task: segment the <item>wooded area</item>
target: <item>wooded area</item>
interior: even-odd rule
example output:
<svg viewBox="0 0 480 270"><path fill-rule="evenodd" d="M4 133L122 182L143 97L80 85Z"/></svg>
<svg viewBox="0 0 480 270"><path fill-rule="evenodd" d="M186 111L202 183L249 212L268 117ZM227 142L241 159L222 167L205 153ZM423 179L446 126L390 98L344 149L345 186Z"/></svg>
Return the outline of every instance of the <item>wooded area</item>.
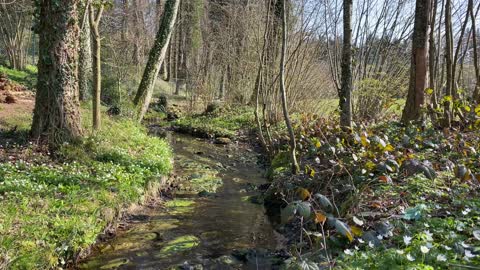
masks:
<svg viewBox="0 0 480 270"><path fill-rule="evenodd" d="M156 267L230 267L224 269L252 269L251 256L269 259L253 269L477 269L480 265L480 140L480 31L479 0L95 0L0 0L0 200L0 269L99 269L98 261L109 261L109 266L143 268L134 262L149 261ZM179 209L168 207L170 199L187 192L198 215L204 201L226 196L228 186L243 200L264 205L270 227L285 237L277 251L253 242L245 249L208 250L202 235L187 235L193 246L168 247L184 235L173 239L157 237L162 254L117 264L102 257L102 243L109 243L117 230L128 233L131 204L154 208L159 204L167 205L163 212L176 214ZM264 169L266 181L231 187L225 175L248 168ZM175 141L180 132L207 140L203 146L180 136L197 149L188 157ZM209 170L221 163L217 171L205 172L201 166L191 175L185 159L197 162L197 155L210 160L204 164ZM223 177L224 190L209 182ZM258 153L255 161L240 158L252 152ZM180 266L173 260L192 257L199 255ZM236 264L225 263L222 256L230 256ZM221 217L232 215L225 204ZM209 184L195 182L207 177ZM208 258L208 264L197 259Z"/></svg>

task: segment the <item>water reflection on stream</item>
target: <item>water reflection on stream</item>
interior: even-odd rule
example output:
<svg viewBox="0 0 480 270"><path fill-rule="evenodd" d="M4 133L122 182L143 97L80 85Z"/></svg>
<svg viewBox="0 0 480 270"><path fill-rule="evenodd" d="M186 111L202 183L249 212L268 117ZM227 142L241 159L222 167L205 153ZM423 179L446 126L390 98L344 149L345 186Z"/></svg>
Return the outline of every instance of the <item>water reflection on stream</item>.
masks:
<svg viewBox="0 0 480 270"><path fill-rule="evenodd" d="M265 214L263 206L249 202L248 197L257 193L252 187L266 182L262 176L262 172L256 165L256 154L240 148L234 144L227 146L219 146L184 135L173 134L171 140L175 155L175 172L182 180L181 188L176 195L176 199L169 202L162 209L143 209L133 220L132 226L126 231L122 232L114 239L100 246L97 253L80 266L81 269L170 269L187 262L191 265L203 265L203 269L270 269L268 260L256 259L249 265L232 263L230 254L235 250L251 248L274 250L277 244L275 233Z"/></svg>

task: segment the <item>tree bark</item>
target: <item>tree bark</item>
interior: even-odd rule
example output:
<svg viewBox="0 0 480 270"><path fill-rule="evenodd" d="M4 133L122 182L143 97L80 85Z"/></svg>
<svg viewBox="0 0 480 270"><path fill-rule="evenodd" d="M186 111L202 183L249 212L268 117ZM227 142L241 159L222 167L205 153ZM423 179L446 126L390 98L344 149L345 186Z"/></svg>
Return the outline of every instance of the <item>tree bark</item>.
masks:
<svg viewBox="0 0 480 270"><path fill-rule="evenodd" d="M473 62L475 73L476 80L476 84L473 96L474 101L478 104L480 104L480 72L478 55L477 40L476 23L473 8L473 0L469 0L470 3L471 1L472 7L469 12L470 17L472 25L473 55Z"/></svg>
<svg viewBox="0 0 480 270"><path fill-rule="evenodd" d="M101 125L101 115L100 111L101 103L101 40L99 30L99 25L103 11L105 5L101 4L96 13L93 6L89 6L89 17L91 30L93 38L93 50L94 54L93 59L93 77L94 82L93 101L92 99L93 107L93 129L96 130L100 129Z"/></svg>
<svg viewBox="0 0 480 270"><path fill-rule="evenodd" d="M416 3L414 28L412 46L412 53L410 73L410 81L406 104L405 105L402 116L402 122L406 124L411 121L419 120L422 115L422 107L424 104L424 92L426 87L427 79L428 39L429 20L430 8L430 0L417 0Z"/></svg>
<svg viewBox="0 0 480 270"><path fill-rule="evenodd" d="M135 105L141 104L138 120L141 122L149 106L153 92L154 86L163 61L164 61L173 28L174 27L178 11L180 0L167 0L162 18L153 47L150 52L148 61L144 71L143 77L134 100Z"/></svg>
<svg viewBox="0 0 480 270"><path fill-rule="evenodd" d="M451 0L446 0L445 7L445 26L446 46L445 51L446 73L446 95L450 97L450 100L446 99L444 102L444 116L443 127L450 127L452 119L452 112L451 105L453 98L453 64L453 38L452 25L451 4Z"/></svg>
<svg viewBox="0 0 480 270"><path fill-rule="evenodd" d="M286 92L285 81L285 71L287 48L287 28L286 5L286 0L280 0L282 5L282 46L280 66L280 88L282 100L282 105L283 113L286 125L289 133L290 139L290 151L292 171L293 174L297 174L300 169L296 157L296 141L294 132L291 123L287 106Z"/></svg>
<svg viewBox="0 0 480 270"><path fill-rule="evenodd" d="M92 94L92 57L91 34L91 29L89 17L89 13L88 4L80 4L82 16L80 17L81 21L80 33L79 64L79 68L78 72L79 80L79 86L80 100L83 101L87 100Z"/></svg>
<svg viewBox="0 0 480 270"><path fill-rule="evenodd" d="M352 30L351 23L353 0L343 0L343 46L342 53L341 76L341 88L339 92L340 123L341 127L351 127L352 121L352 101L351 99L352 85Z"/></svg>
<svg viewBox="0 0 480 270"><path fill-rule="evenodd" d="M82 135L81 120L79 106L77 72L78 50L79 30L77 20L77 9L79 0L64 0L61 5L52 0L45 0L40 2L40 20L38 25L39 41L39 57L37 91L31 134L33 138L38 140L42 138L46 139L51 149L55 149L64 142L74 140Z"/></svg>

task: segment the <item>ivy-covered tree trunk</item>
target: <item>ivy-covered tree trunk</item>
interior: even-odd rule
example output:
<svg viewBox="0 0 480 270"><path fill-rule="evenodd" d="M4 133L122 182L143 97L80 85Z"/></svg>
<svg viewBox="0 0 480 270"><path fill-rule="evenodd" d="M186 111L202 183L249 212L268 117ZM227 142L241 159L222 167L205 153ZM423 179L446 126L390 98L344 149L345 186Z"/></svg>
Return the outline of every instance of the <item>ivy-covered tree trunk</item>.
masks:
<svg viewBox="0 0 480 270"><path fill-rule="evenodd" d="M343 31L344 29L343 38L342 60L341 67L341 88L339 91L340 125L343 127L350 127L352 122L352 100L351 96L352 88L352 30L351 23L353 0L343 0Z"/></svg>
<svg viewBox="0 0 480 270"><path fill-rule="evenodd" d="M60 5L59 0L43 0L38 3L40 12L39 16L40 20L38 25L39 41L39 51L38 74L37 90L31 134L34 139L46 139L51 149L55 149L64 142L74 140L82 135L81 120L79 106L77 72L79 29L77 21L77 9L79 0L63 0Z"/></svg>
<svg viewBox="0 0 480 270"><path fill-rule="evenodd" d="M424 92L427 84L428 56L428 36L430 7L430 0L417 0L416 3L414 28L412 46L412 53L410 73L410 81L406 104L405 105L402 116L402 121L405 123L420 119L422 112L422 107L424 103Z"/></svg>
<svg viewBox="0 0 480 270"><path fill-rule="evenodd" d="M148 61L143 74L142 79L134 100L134 104L136 105L140 104L139 121L141 121L149 107L156 79L158 76L160 69L165 57L173 28L174 27L178 11L180 0L166 0L164 11L153 47L150 52Z"/></svg>
<svg viewBox="0 0 480 270"><path fill-rule="evenodd" d="M78 75L79 79L79 86L80 100L83 101L87 100L92 94L92 56L91 35L91 31L88 10L86 3L81 3L80 6L81 15L80 20L81 20L80 29L79 67Z"/></svg>

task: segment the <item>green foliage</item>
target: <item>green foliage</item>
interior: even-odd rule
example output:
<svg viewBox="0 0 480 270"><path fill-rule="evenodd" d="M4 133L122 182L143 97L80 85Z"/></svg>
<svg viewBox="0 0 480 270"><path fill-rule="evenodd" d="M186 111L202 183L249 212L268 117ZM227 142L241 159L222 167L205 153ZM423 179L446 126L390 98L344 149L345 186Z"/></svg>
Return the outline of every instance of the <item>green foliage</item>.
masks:
<svg viewBox="0 0 480 270"><path fill-rule="evenodd" d="M188 116L177 120L173 123L182 131L199 135L208 136L233 138L237 136L239 131L251 129L255 126L254 121L254 117L252 109L247 107L242 107L238 108L228 108L215 115L204 115Z"/></svg>
<svg viewBox="0 0 480 270"><path fill-rule="evenodd" d="M36 87L37 73L38 71L36 66L28 65L27 65L25 70L23 71L11 69L8 68L0 65L0 73L4 73L7 75L10 80L27 87L30 89L34 89Z"/></svg>
<svg viewBox="0 0 480 270"><path fill-rule="evenodd" d="M10 269L48 269L67 265L77 252L88 247L95 242L97 235L103 231L107 224L113 222L120 210L131 203L139 202L144 195L149 182L154 181L171 170L171 152L167 143L160 139L147 136L145 129L131 121L121 120L117 121L104 121L104 128L96 134L88 137L79 145L64 145L58 154L64 159L65 163L43 164L34 164L23 161L0 164L0 221L0 261L5 261Z"/></svg>

